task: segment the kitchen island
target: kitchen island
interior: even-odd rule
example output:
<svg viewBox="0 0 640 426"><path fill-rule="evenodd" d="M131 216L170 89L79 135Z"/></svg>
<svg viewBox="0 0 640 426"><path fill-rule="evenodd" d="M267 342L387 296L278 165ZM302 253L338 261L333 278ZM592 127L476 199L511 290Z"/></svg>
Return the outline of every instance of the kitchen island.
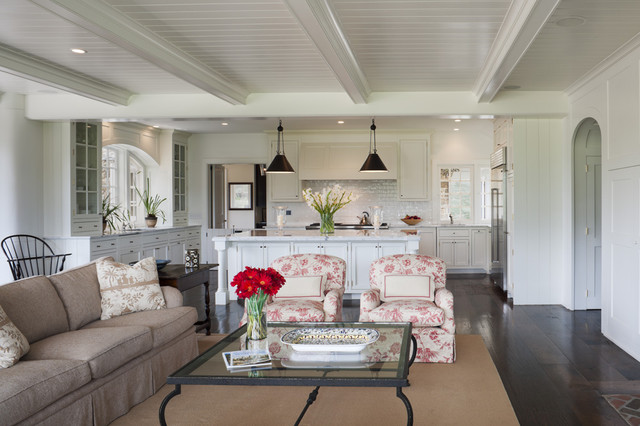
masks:
<svg viewBox="0 0 640 426"><path fill-rule="evenodd" d="M220 305L228 304L230 300L236 300L235 291L228 285L234 276L246 266L266 268L277 258L285 255L303 253L318 253L336 256L345 260L347 265L345 291L345 299L358 298L361 293L369 288L369 268L372 262L378 258L386 255L418 252L420 236L392 230L338 230L332 235L322 235L318 230L294 230L284 229L283 231L271 230L252 230L213 238L214 246L218 254L218 287L215 297L215 304Z"/></svg>

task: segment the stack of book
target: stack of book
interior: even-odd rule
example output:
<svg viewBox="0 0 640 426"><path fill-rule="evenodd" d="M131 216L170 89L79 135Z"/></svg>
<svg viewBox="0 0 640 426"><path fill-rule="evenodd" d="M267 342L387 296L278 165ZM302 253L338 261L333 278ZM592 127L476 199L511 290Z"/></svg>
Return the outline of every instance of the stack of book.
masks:
<svg viewBox="0 0 640 426"><path fill-rule="evenodd" d="M267 350L245 350L241 351L223 352L223 356L227 369L231 371L247 371L271 368L271 364L272 362L270 354Z"/></svg>

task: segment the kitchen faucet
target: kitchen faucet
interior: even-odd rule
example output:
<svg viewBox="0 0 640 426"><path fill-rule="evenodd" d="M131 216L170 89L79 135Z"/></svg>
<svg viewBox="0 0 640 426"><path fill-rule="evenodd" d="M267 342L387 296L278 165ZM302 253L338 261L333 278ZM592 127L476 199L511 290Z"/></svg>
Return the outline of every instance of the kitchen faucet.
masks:
<svg viewBox="0 0 640 426"><path fill-rule="evenodd" d="M452 214L449 214L450 222L450 224L453 224L454 223L453 220Z"/></svg>

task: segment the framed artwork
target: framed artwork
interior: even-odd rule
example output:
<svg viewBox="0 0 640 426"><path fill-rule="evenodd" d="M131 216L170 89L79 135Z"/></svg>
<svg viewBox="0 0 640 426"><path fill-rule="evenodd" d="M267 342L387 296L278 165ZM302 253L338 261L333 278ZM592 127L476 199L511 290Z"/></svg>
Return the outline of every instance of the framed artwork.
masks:
<svg viewBox="0 0 640 426"><path fill-rule="evenodd" d="M229 210L253 210L253 183L229 183Z"/></svg>

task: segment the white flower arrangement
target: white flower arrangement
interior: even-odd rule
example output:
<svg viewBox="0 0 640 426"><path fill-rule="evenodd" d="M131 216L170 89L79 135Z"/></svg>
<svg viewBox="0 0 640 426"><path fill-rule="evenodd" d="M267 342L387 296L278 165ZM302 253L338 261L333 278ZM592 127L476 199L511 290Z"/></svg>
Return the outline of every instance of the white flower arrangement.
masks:
<svg viewBox="0 0 640 426"><path fill-rule="evenodd" d="M311 188L308 188L303 191L303 196L308 206L313 208L322 215L332 215L341 208L358 198L359 197L351 192L347 193L340 185L336 184L330 187L326 187L320 192L313 192Z"/></svg>

